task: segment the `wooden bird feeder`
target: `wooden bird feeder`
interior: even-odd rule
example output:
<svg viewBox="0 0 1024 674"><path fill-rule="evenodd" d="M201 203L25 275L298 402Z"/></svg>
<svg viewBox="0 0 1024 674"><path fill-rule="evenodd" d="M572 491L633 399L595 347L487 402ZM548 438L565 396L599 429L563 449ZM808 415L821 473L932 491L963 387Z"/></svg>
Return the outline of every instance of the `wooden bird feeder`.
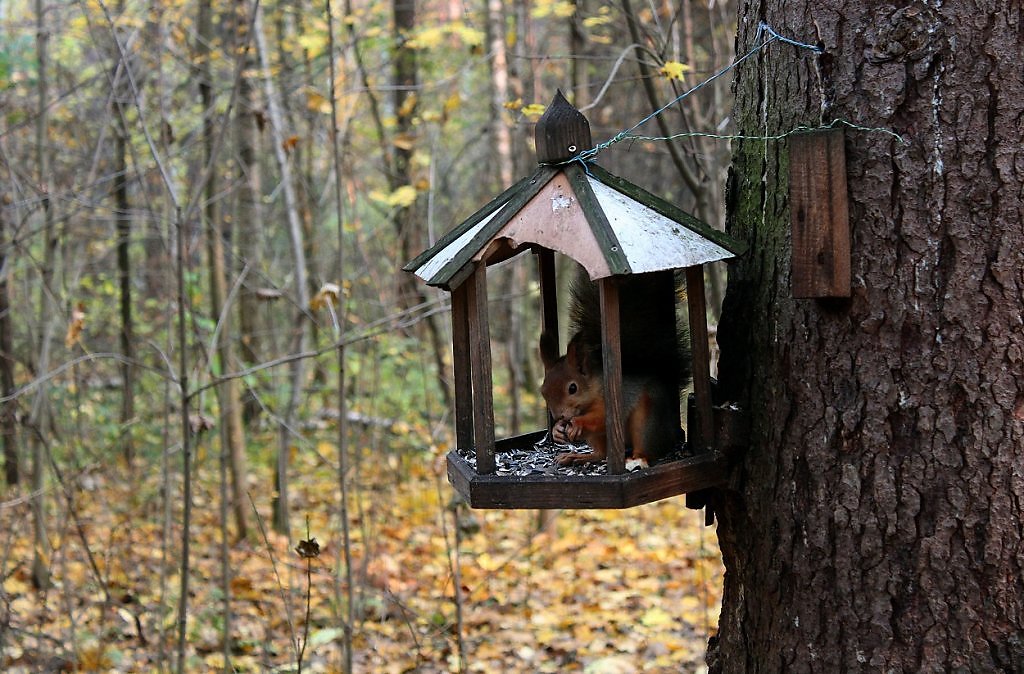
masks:
<svg viewBox="0 0 1024 674"><path fill-rule="evenodd" d="M572 159L592 145L588 121L558 93L535 129L539 165L534 173L511 186L404 267L430 285L452 292L457 447L447 456L449 480L473 508L623 508L723 484L726 474L725 458L715 439L720 416L712 407L703 272L702 264L730 258L743 252L743 245L664 200L592 164ZM607 472L602 475L563 475L554 469L526 475L497 473L495 460L507 452L528 452L548 431L542 430L509 439L495 440L486 275L486 267L530 250L538 259L543 330L558 335L554 252L575 259L599 285L608 433ZM651 329L675 330L675 299L673 270L685 268L695 403L689 417L689 441L684 456L639 470L625 471L618 279L643 273L664 302L666 318Z"/></svg>

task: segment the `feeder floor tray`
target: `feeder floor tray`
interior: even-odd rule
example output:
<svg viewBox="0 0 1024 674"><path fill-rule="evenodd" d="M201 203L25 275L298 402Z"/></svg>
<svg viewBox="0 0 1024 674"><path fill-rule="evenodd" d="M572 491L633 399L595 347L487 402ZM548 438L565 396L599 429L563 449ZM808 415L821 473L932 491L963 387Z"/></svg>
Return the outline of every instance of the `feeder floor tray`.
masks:
<svg viewBox="0 0 1024 674"><path fill-rule="evenodd" d="M655 465L617 475L607 475L607 464L603 461L570 466L558 466L554 459L568 448L546 441L546 431L536 432L497 441L495 449L496 469L494 474L477 474L473 448L458 448L448 453L447 460L449 481L473 508L507 509L524 509L625 508L723 484L726 478L725 458L720 452L687 453L687 445L682 445L671 455Z"/></svg>

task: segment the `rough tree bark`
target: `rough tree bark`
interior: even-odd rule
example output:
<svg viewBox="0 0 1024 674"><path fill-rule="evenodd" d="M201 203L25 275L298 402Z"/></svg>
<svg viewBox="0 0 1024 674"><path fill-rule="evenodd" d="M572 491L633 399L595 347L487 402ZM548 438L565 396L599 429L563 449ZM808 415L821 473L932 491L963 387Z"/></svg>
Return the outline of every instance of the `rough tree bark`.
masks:
<svg viewBox="0 0 1024 674"><path fill-rule="evenodd" d="M882 133L848 131L846 143L852 250L852 299L827 301L791 299L786 143L743 142L737 146L729 194L729 231L751 243L751 249L731 270L720 333L722 390L751 412L753 438L718 503L719 535L726 571L720 632L708 651L712 672L821 672L1024 671L1024 405L1022 305L1024 257L1024 171L1020 103L1024 98L1020 3L971 2L875 4L860 0L743 0L737 53L751 47L759 21L826 50L821 58L778 42L736 70L736 118L740 133L761 135L839 117L867 126L893 128L910 142L904 146Z"/></svg>

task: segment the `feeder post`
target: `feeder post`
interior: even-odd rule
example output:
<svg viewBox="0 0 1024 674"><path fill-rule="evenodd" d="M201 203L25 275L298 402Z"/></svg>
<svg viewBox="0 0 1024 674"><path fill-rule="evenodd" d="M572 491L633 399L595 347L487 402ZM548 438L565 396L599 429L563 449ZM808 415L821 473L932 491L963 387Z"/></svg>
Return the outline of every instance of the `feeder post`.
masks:
<svg viewBox="0 0 1024 674"><path fill-rule="evenodd" d="M473 397L474 401L473 412L475 451L477 462L477 473L488 474L495 472L495 456L493 396L489 326L487 304L486 264L480 261L465 282L468 287L469 331L472 365Z"/></svg>
<svg viewBox="0 0 1024 674"><path fill-rule="evenodd" d="M538 247L535 251L537 256L542 309L541 320L541 331L551 336L558 345L559 338L557 307L557 290L554 251ZM548 422L547 426L549 432L554 428L554 418L548 410L547 417Z"/></svg>
<svg viewBox="0 0 1024 674"><path fill-rule="evenodd" d="M540 290L542 306L542 321L541 325L542 331L558 338L557 291L554 252L548 249L538 249L537 253L539 272Z"/></svg>
<svg viewBox="0 0 1024 674"><path fill-rule="evenodd" d="M469 283L464 282L452 290L452 327L455 400L456 446L462 448L473 447L473 418L472 365L470 327Z"/></svg>
<svg viewBox="0 0 1024 674"><path fill-rule="evenodd" d="M650 329L677 337L678 331L676 309L676 288L674 272L669 270L650 274L653 279L651 291L656 309L655 321ZM672 420L673 428L681 428L680 418L679 381L679 373L681 365L677 349L672 349L670 353L666 354L669 359L664 365L664 374L672 383L671 389L674 394L673 416Z"/></svg>
<svg viewBox="0 0 1024 674"><path fill-rule="evenodd" d="M698 420L698 429L690 429L690 440L702 451L715 448L710 381L710 355L705 298L703 268L699 264L685 269L693 367L693 382Z"/></svg>
<svg viewBox="0 0 1024 674"><path fill-rule="evenodd" d="M624 430L625 412L623 405L619 288L615 277L608 277L599 280L599 292L601 312L603 376L607 442L607 462L609 474L617 475L625 473L625 443Z"/></svg>

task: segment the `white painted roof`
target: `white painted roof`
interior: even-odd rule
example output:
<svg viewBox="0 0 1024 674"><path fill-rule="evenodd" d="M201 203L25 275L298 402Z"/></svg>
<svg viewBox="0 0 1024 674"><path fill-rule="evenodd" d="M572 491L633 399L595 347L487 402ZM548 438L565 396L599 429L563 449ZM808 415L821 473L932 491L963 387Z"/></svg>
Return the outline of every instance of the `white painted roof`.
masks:
<svg viewBox="0 0 1024 674"><path fill-rule="evenodd" d="M673 220L634 200L593 178L587 178L621 246L633 273L639 273L692 266L734 257L733 253Z"/></svg>
<svg viewBox="0 0 1024 674"><path fill-rule="evenodd" d="M500 207L493 212L436 253L422 265L414 270L414 274L425 281L429 280L437 273L461 251L473 238L481 230L500 212Z"/></svg>
<svg viewBox="0 0 1024 674"><path fill-rule="evenodd" d="M524 203L519 197L523 191L510 188L502 202L486 206L493 209L488 215L446 244L425 252L428 257L417 267L408 269L429 283L443 285L458 273L455 269L444 269L455 261L462 266L483 259L493 261L492 252L500 250L499 259L505 259L510 248L496 249L490 245L499 239L516 250L530 243L567 255L583 265L594 280L612 275L612 255L616 268L641 273L688 267L731 258L736 254L708 237L728 240L725 234L713 232L702 223L684 224L663 213L673 213L674 207L651 195L655 208L618 190L588 172L570 180L565 170L550 175ZM590 205L586 210L580 200L581 179L585 181L594 197L585 196ZM518 202L515 213L507 212L511 201ZM482 232L490 239L473 242ZM679 217L693 219L680 211ZM587 221L602 216L598 223ZM704 234L693 230L705 228ZM593 228L599 224L600 233Z"/></svg>

